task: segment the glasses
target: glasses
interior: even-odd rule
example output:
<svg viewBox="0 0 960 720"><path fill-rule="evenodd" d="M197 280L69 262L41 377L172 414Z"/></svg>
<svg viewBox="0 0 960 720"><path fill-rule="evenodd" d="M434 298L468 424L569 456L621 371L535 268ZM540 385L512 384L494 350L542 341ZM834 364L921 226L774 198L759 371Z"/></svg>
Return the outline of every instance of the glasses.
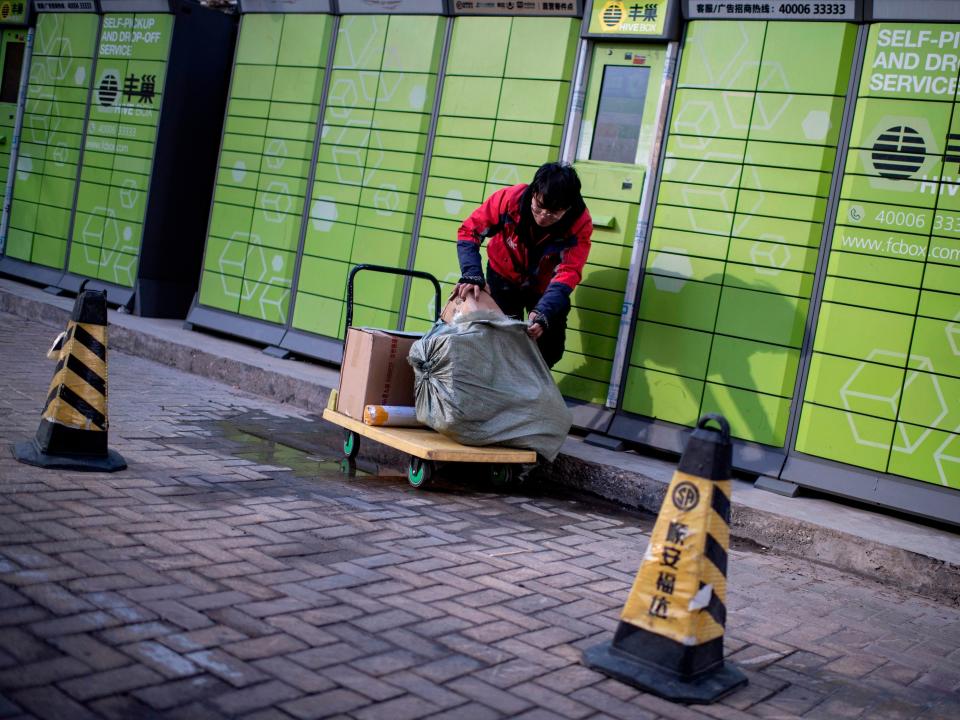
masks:
<svg viewBox="0 0 960 720"><path fill-rule="evenodd" d="M531 210L533 214L544 218L559 219L567 212L567 208L553 211L547 210L541 207L540 202L535 195L531 200Z"/></svg>

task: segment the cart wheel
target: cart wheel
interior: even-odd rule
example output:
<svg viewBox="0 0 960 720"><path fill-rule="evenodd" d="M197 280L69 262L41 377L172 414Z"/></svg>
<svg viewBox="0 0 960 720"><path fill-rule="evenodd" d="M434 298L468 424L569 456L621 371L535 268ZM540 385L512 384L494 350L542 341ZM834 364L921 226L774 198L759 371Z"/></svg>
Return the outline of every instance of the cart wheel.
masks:
<svg viewBox="0 0 960 720"><path fill-rule="evenodd" d="M506 464L493 464L489 466L488 475L490 482L496 487L501 488L505 488L511 484L515 476L514 466Z"/></svg>
<svg viewBox="0 0 960 720"><path fill-rule="evenodd" d="M346 458L351 460L355 459L359 452L360 440L358 436L352 431L347 430L343 444L343 452Z"/></svg>
<svg viewBox="0 0 960 720"><path fill-rule="evenodd" d="M350 477L356 476L357 466L355 459L347 457L342 459L340 462L339 468L341 473Z"/></svg>
<svg viewBox="0 0 960 720"><path fill-rule="evenodd" d="M408 466L407 476L409 482L413 487L418 488L424 487L430 482L433 472L433 463L416 457L411 457Z"/></svg>

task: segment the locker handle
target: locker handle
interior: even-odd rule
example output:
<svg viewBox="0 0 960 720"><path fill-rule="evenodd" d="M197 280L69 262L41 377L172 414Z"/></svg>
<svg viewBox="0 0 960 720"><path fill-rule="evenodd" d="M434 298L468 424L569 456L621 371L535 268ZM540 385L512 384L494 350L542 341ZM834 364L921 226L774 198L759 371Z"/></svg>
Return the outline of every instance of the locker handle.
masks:
<svg viewBox="0 0 960 720"><path fill-rule="evenodd" d="M592 215L592 222L595 227L601 227L610 229L614 229L616 226L616 217L612 215Z"/></svg>
<svg viewBox="0 0 960 720"><path fill-rule="evenodd" d="M0 145L6 145L7 143L7 138L5 134L4 135L0 135Z"/></svg>

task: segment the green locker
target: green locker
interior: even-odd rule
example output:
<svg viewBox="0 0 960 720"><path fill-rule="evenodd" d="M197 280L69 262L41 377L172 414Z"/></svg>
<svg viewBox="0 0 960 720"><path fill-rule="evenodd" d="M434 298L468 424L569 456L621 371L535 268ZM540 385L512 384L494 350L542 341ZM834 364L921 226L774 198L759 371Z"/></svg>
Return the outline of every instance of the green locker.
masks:
<svg viewBox="0 0 960 720"><path fill-rule="evenodd" d="M960 125L954 93L945 91L957 79L953 51L934 43L909 43L909 38L938 37L948 26L932 23L880 23L870 26L823 293L795 447L798 452L873 471L955 489L960 487L960 394L960 199L956 177L960 176Z"/></svg>
<svg viewBox="0 0 960 720"><path fill-rule="evenodd" d="M183 317L195 289L193 269L199 270L202 249L197 231L206 219L205 178L212 170L209 143L223 99L222 69L233 43L234 21L191 0L104 0L98 3L59 4L64 12L38 12L7 229L5 253L0 263L3 271L75 293L85 280L108 292L108 301L148 316ZM177 89L168 102L167 84ZM188 183L196 189L190 194L181 191Z"/></svg>
<svg viewBox="0 0 960 720"><path fill-rule="evenodd" d="M28 30L24 28L11 27L26 21L26 5L22 3L23 13L9 13L5 20L0 21L0 198L3 198L3 209L4 219L9 215L10 205L7 195L8 180L10 173L16 169L11 167L11 159L16 135L18 135L17 120ZM0 234L0 254L3 250L4 240ZM55 150L48 148L48 153L53 154ZM31 208L28 212L35 212L35 208Z"/></svg>
<svg viewBox="0 0 960 720"><path fill-rule="evenodd" d="M405 267L409 253L446 22L440 15L345 15L340 22L318 152L318 160L303 248L303 259L292 326L296 330L342 339L346 275L351 266L363 262ZM362 276L358 278L355 323L396 328L400 309L402 281Z"/></svg>
<svg viewBox="0 0 960 720"><path fill-rule="evenodd" d="M447 293L460 276L456 250L457 229L462 221L490 194L500 188L530 180L539 164L559 159L560 143L576 55L578 19L557 17L458 17L454 21L440 100L440 106L414 267L435 274ZM408 326L412 329L428 327L434 316L432 290L414 284L408 308Z"/></svg>
<svg viewBox="0 0 960 720"><path fill-rule="evenodd" d="M30 277L57 285L65 268L69 235L70 218L77 181L79 151L82 146L83 128L87 99L93 79L94 60L99 29L99 17L92 13L40 13L37 19L26 96L10 213L3 258L0 262L8 271L23 267Z"/></svg>
<svg viewBox="0 0 960 720"><path fill-rule="evenodd" d="M276 346L281 353L292 351L329 360L340 360L347 270L356 263L370 262L404 267L408 262L447 22L439 2L407 3L400 13L376 12L363 3L340 3L340 16L331 15L329 3L318 0L295 0L278 9L272 2L245 0L241 5L241 33L234 65L199 293L187 321ZM362 276L358 281L356 320L363 325L396 326L400 312L402 285Z"/></svg>
<svg viewBox="0 0 960 720"><path fill-rule="evenodd" d="M333 20L329 14L250 13L242 16L207 240L203 276L200 283L199 304L282 326L287 320L301 227Z"/></svg>
<svg viewBox="0 0 960 720"><path fill-rule="evenodd" d="M670 424L690 426L703 414L716 411L728 418L735 438L780 450L785 446L805 329L856 38L856 25L846 23L739 21L715 22L698 20L687 24L661 173L622 404L626 413ZM624 422L619 432L629 436L637 431Z"/></svg>

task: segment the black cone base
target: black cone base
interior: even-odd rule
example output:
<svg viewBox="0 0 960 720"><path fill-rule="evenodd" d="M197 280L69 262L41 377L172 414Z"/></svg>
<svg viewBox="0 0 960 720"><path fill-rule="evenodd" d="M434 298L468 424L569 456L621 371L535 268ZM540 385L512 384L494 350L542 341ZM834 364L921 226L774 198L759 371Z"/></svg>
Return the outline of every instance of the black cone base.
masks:
<svg viewBox="0 0 960 720"><path fill-rule="evenodd" d="M107 450L106 456L62 455L47 454L41 451L35 440L31 440L15 444L11 448L13 456L19 461L26 464L47 468L95 472L113 472L125 469L128 465L120 454L112 450Z"/></svg>
<svg viewBox="0 0 960 720"><path fill-rule="evenodd" d="M674 702L693 704L710 704L749 682L744 674L729 664L724 664L712 671L705 672L685 680L674 674L641 662L629 655L616 649L608 642L587 649L583 655L584 664L632 686Z"/></svg>

